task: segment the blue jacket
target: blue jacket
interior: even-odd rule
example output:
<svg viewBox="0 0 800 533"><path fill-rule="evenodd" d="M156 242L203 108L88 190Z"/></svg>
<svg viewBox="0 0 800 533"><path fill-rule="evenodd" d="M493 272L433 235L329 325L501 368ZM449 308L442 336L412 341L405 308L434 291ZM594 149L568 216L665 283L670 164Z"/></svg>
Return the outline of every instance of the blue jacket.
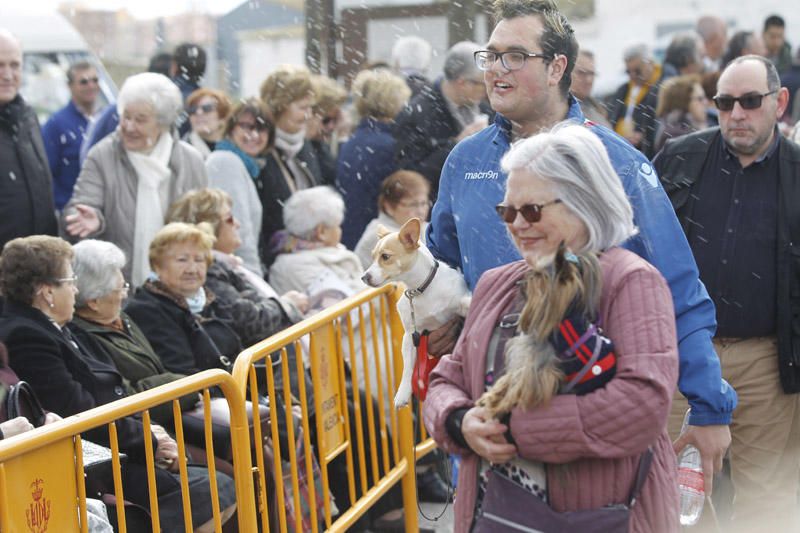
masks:
<svg viewBox="0 0 800 533"><path fill-rule="evenodd" d="M52 175L55 207L60 210L68 203L80 170L80 163L79 158L81 145L86 134L88 120L78 109L71 99L66 106L52 115L42 128L42 136Z"/></svg>
<svg viewBox="0 0 800 533"><path fill-rule="evenodd" d="M378 216L377 200L382 181L398 168L394 160L395 150L395 142L392 125L364 117L350 139L341 146L337 166L336 185L343 196L347 209L342 227L342 243L350 250L354 249L369 222Z"/></svg>
<svg viewBox="0 0 800 533"><path fill-rule="evenodd" d="M649 160L609 129L586 121L576 100L571 98L567 119L587 124L602 141L630 199L639 233L623 245L656 266L668 282L673 296L679 337L680 367L679 389L689 401L692 411L690 423L694 425L729 424L737 399L735 391L722 379L720 365L711 341L716 327L714 306L699 278L698 271L690 249L670 203ZM426 241L436 257L462 269L469 287L473 288L485 270L521 259L504 225L494 211L494 206L503 200L506 176L500 169L500 160L510 146L511 122L498 114L494 124L458 144L448 158L442 173L438 198L433 210Z"/></svg>
<svg viewBox="0 0 800 533"><path fill-rule="evenodd" d="M120 121L116 103L112 103L98 113L86 133L85 138L80 150L80 163L82 164L91 148L108 135L116 130Z"/></svg>

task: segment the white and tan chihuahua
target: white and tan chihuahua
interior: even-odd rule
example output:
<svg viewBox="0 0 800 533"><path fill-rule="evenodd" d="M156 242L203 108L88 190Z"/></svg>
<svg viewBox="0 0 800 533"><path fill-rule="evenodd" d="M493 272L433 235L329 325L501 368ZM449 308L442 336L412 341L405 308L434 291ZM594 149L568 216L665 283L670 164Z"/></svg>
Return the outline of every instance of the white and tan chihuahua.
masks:
<svg viewBox="0 0 800 533"><path fill-rule="evenodd" d="M404 406L409 402L412 391L412 374L416 358L416 349L413 336L426 330L431 331L445 324L457 315L466 316L471 300L471 295L461 274L456 270L436 260L426 246L420 242L421 220L412 217L398 232L391 232L381 225L377 231L379 240L372 252L373 262L361 278L368 286L379 287L388 282L402 282L407 288L404 297L399 300L397 306L405 331L402 343L403 373L394 401L396 407Z"/></svg>

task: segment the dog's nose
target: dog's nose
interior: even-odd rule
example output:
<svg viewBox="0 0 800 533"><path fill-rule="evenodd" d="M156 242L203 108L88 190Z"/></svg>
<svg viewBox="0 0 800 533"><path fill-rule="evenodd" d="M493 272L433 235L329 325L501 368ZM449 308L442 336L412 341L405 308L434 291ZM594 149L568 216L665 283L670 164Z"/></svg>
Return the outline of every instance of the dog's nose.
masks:
<svg viewBox="0 0 800 533"><path fill-rule="evenodd" d="M371 278L368 272L361 277L362 282L363 282L368 285L370 285L370 280Z"/></svg>

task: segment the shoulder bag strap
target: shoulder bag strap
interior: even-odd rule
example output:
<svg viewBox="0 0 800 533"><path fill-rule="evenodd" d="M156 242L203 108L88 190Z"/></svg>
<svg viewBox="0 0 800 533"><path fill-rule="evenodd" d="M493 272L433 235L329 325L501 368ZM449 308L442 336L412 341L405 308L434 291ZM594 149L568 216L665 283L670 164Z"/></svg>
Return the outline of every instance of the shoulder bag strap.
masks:
<svg viewBox="0 0 800 533"><path fill-rule="evenodd" d="M642 455L640 459L634 484L631 491L628 501L628 507L633 508L649 473L653 457L653 452L652 447L649 447Z"/></svg>

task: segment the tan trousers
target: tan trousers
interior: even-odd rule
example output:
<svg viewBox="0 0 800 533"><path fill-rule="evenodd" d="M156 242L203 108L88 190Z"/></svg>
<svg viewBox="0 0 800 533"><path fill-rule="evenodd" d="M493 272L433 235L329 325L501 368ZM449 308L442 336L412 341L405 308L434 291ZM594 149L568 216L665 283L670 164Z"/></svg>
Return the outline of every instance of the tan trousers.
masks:
<svg viewBox="0 0 800 533"><path fill-rule="evenodd" d="M723 376L738 393L738 406L734 412L731 427L732 440L730 451L731 478L735 493L733 503L732 528L725 530L740 532L800 532L800 511L798 507L798 492L800 485L800 394L783 394L779 379L777 356L777 344L774 337L744 339L715 339L714 345L721 362ZM688 405L684 397L677 392L669 420L670 437L676 438Z"/></svg>

